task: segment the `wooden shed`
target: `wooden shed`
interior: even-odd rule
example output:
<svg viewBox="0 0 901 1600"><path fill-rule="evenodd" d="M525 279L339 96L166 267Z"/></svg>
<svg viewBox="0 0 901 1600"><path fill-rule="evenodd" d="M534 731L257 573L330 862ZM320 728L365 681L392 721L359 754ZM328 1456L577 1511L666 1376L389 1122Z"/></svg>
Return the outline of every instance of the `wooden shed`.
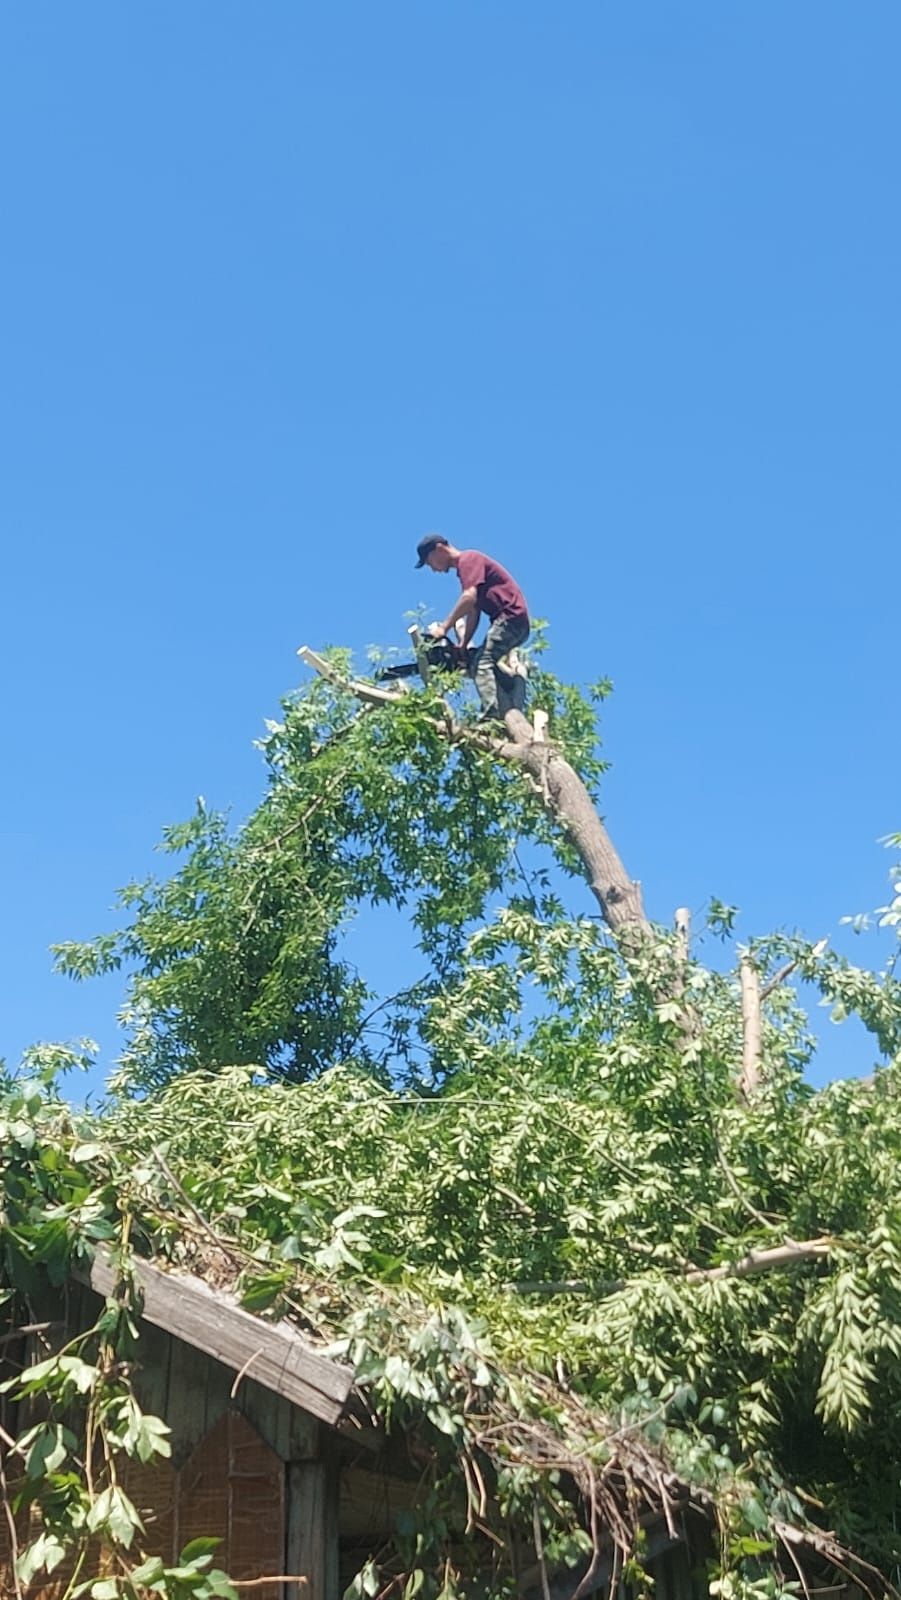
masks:
<svg viewBox="0 0 901 1600"><path fill-rule="evenodd" d="M172 1563L186 1543L201 1534L221 1537L216 1561L238 1579L274 1578L250 1591L258 1600L334 1600L356 1571L356 1546L367 1530L355 1504L361 1496L354 1479L378 1481L357 1462L371 1461L378 1437L361 1417L350 1368L321 1354L288 1323L270 1323L245 1311L234 1296L191 1275L139 1262L136 1270L144 1304L134 1386L141 1408L164 1418L171 1430L172 1460L145 1465L129 1460L121 1477L123 1487L140 1512L146 1528L145 1550ZM98 1256L87 1282L71 1281L38 1308L50 1331L18 1341L8 1335L1 1351L4 1378L46 1354L48 1336L56 1348L95 1323L116 1278L111 1264ZM9 1531L0 1517L0 1592L11 1595ZM28 1592L45 1600L64 1592L67 1575L63 1569ZM350 1549L342 1560L339 1534L342 1484ZM23 1425L6 1399L6 1437ZM285 1583L284 1574L296 1575L302 1582Z"/></svg>
<svg viewBox="0 0 901 1600"><path fill-rule="evenodd" d="M216 1560L235 1580L253 1581L252 1600L338 1600L359 1569L389 1542L398 1512L415 1506L422 1465L397 1442L389 1445L372 1425L347 1366L322 1354L289 1323L271 1323L244 1310L233 1295L189 1274L138 1261L135 1270L144 1302L134 1387L142 1408L163 1418L171 1429L172 1459L145 1466L131 1460L119 1477L145 1524L144 1551L173 1563L186 1543L203 1534L221 1538ZM53 1330L0 1348L7 1375L46 1353L48 1335L56 1347L94 1324L116 1280L112 1264L98 1256L87 1280L70 1282L42 1310ZM690 1512L674 1531L671 1518L650 1521L647 1546L659 1600L695 1600L707 1591L697 1561L708 1532ZM562 1600L578 1586L578 1573L540 1574L526 1540L520 1572L520 1594ZM28 1600L60 1600L70 1575L60 1568L28 1589ZM0 1591L11 1595L9 1534L0 1518ZM609 1587L610 1566L590 1586L595 1594ZM8 1436L23 1423L8 1411L3 1425Z"/></svg>

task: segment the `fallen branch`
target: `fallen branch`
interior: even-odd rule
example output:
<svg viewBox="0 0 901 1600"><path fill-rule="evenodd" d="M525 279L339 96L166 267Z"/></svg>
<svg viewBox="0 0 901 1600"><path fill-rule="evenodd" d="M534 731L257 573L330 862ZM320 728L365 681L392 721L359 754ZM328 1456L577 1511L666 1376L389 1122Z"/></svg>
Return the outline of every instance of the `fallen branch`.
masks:
<svg viewBox="0 0 901 1600"><path fill-rule="evenodd" d="M788 1241L778 1246L759 1250L753 1249L740 1259L722 1264L713 1268L695 1269L685 1274L685 1282L694 1283L731 1278L742 1278L773 1270L784 1270L810 1261L827 1257L835 1247L836 1240L826 1237L803 1241Z"/></svg>
<svg viewBox="0 0 901 1600"><path fill-rule="evenodd" d="M690 1267L680 1274L684 1282L692 1285L729 1278L743 1278L774 1270L784 1270L826 1257L835 1249L836 1241L826 1237L803 1241L787 1241L780 1245L763 1249L753 1249L739 1259L708 1268ZM509 1282L507 1289L515 1294L549 1296L557 1295L604 1296L621 1292L635 1280L592 1281L583 1279L567 1280Z"/></svg>

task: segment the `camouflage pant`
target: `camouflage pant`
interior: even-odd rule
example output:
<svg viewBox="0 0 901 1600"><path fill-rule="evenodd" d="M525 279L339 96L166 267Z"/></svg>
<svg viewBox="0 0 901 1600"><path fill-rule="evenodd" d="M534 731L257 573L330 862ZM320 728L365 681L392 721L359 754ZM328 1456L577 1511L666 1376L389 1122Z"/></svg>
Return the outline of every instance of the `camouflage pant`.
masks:
<svg viewBox="0 0 901 1600"><path fill-rule="evenodd" d="M529 623L527 617L508 617L500 616L491 623L484 643L477 656L473 674L483 713L489 716L503 716L504 712L514 706L522 697L524 686L523 679L511 679L496 670L496 662L524 642L529 633Z"/></svg>

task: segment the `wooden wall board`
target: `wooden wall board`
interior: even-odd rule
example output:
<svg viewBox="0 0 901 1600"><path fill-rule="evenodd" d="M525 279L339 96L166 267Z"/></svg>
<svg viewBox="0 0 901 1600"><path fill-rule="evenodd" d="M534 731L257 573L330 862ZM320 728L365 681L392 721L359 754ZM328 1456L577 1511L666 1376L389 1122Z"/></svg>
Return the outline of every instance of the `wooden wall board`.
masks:
<svg viewBox="0 0 901 1600"><path fill-rule="evenodd" d="M284 1462L317 1458L319 1451L321 1426L315 1417L246 1376L240 1383L230 1402L231 1406L242 1413Z"/></svg>
<svg viewBox="0 0 901 1600"><path fill-rule="evenodd" d="M286 1585L286 1600L339 1600L339 1566L337 1488L334 1466L330 1461L292 1463L287 1470L286 1573L306 1581Z"/></svg>
<svg viewBox="0 0 901 1600"><path fill-rule="evenodd" d="M176 1466L181 1466L222 1414L225 1404L218 1405L216 1393L209 1395L212 1364L203 1352L177 1338L169 1340L168 1388L163 1418L171 1428L172 1459Z"/></svg>

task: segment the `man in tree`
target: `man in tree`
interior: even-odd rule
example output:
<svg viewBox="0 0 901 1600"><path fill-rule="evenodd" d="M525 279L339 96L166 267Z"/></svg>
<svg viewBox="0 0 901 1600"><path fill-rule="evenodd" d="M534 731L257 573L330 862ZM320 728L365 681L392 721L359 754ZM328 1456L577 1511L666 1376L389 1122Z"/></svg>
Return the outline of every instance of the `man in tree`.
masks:
<svg viewBox="0 0 901 1600"><path fill-rule="evenodd" d="M489 618L489 628L483 647L478 654L474 677L482 708L482 720L502 720L504 710L509 709L510 693L504 681L513 676L508 655L528 638L530 625L527 605L521 590L507 570L492 558L476 550L459 550L440 534L430 533L418 543L418 567L426 565L433 571L441 573L456 569L462 591L456 604L443 623L432 623L428 630L434 639L450 635L455 643L454 627L461 619L464 624L460 645L464 650L475 633L482 612Z"/></svg>

